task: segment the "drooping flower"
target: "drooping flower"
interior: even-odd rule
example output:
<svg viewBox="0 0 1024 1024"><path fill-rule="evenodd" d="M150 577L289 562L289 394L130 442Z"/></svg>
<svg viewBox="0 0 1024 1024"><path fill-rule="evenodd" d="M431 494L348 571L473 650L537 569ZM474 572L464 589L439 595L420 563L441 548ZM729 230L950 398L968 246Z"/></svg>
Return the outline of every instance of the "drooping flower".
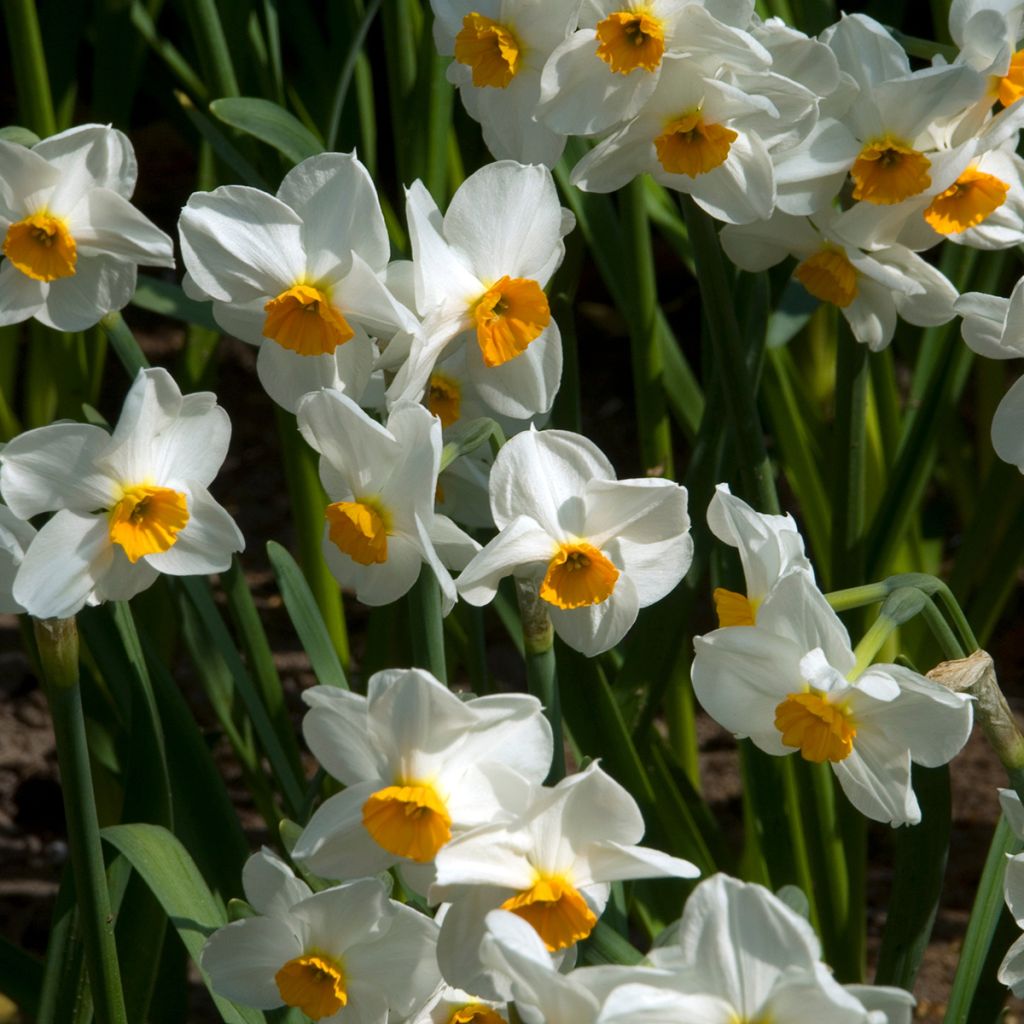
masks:
<svg viewBox="0 0 1024 1024"><path fill-rule="evenodd" d="M931 767L946 763L964 746L972 724L971 701L897 664L875 664L854 675L856 661L845 628L806 572L792 570L776 584L758 609L757 624L746 628L723 628L695 639L696 655L691 673L697 698L712 717L739 737L749 737L759 748L772 755L800 754L814 763L828 762L849 800L867 817L896 826L920 821L920 809L911 786L910 761Z"/></svg>
<svg viewBox="0 0 1024 1024"><path fill-rule="evenodd" d="M31 149L0 140L0 230L4 260L0 269L0 325L17 323L32 317L61 331L79 331L94 325L107 313L124 308L135 292L138 265L174 267L172 240L130 204L138 170L131 144L123 133L108 126L91 124L72 128L37 143Z"/></svg>
<svg viewBox="0 0 1024 1024"><path fill-rule="evenodd" d="M466 567L458 578L459 593L471 604L482 605L493 599L500 579L511 573L534 584L557 632L567 644L591 657L617 644L631 627L639 610L661 599L679 583L693 559L685 489L669 481L651 478L617 481L608 459L586 438L563 430L528 431L515 436L501 448L491 472L491 510L500 532Z"/></svg>
<svg viewBox="0 0 1024 1024"><path fill-rule="evenodd" d="M379 1024L415 1013L432 995L439 981L434 951L438 926L428 917L389 898L382 881L369 877L314 893L275 855L266 849L250 858L242 872L246 899L261 916L242 919L215 931L204 945L200 961L214 991L238 1003L260 1009L290 1006L325 1024Z"/></svg>
<svg viewBox="0 0 1024 1024"><path fill-rule="evenodd" d="M298 405L299 428L307 442L320 454L320 476L331 503L325 509L324 556L338 581L355 589L358 599L369 605L384 605L406 594L426 564L441 585L445 612L451 610L457 596L447 565L460 569L480 547L448 518L433 512L441 452L441 423L422 406L406 403L394 407L385 427L376 422L343 392L323 390L306 395Z"/></svg>
<svg viewBox="0 0 1024 1024"><path fill-rule="evenodd" d="M560 383L562 360L561 338L543 290L564 256L563 236L575 225L573 215L560 207L553 179L547 168L504 161L487 165L466 179L453 197L443 220L432 198L419 181L407 190L407 209L413 253L414 282L417 310L423 318L421 335L413 340L410 354L389 390L390 401L421 399L431 375L450 345L466 345L466 367L480 398L495 412L520 419L549 411Z"/></svg>
<svg viewBox="0 0 1024 1024"><path fill-rule="evenodd" d="M226 570L245 542L233 520L206 490L225 459L231 423L211 392L182 396L173 378L163 369L139 370L112 436L98 426L63 422L20 434L0 452L0 489L8 506L20 519L55 511L28 548L15 579L14 597L32 616L64 618L74 614L88 601L125 600L152 584L160 572L176 575L207 574Z"/></svg>
<svg viewBox="0 0 1024 1024"><path fill-rule="evenodd" d="M431 902L452 902L443 919L437 954L443 975L452 984L493 997L499 996L497 976L479 958L487 911L501 908L512 912L530 924L551 952L566 950L589 935L608 901L611 881L655 877L693 878L700 873L693 864L638 844L645 828L636 801L595 763L582 772L565 778L556 787L535 787L528 805L513 822L481 827L456 838L441 849L436 858L436 882L428 894Z"/></svg>
<svg viewBox="0 0 1024 1024"><path fill-rule="evenodd" d="M247 186L230 185L190 196L179 224L188 293L194 298L213 300L213 316L224 330L259 348L257 370L262 384L275 402L294 412L302 395L323 387L344 390L358 400L367 386L376 356L371 336L386 338L418 328L414 315L392 296L383 279L391 252L377 194L368 173L354 154L325 153L309 158L289 170L275 196Z"/></svg>
<svg viewBox="0 0 1024 1024"><path fill-rule="evenodd" d="M504 808L501 797L509 772L523 777L523 785L540 783L551 766L552 734L536 698L515 694L488 696L463 701L424 670L412 669L379 672L370 677L367 697L323 685L304 691L303 698L310 708L302 724L308 746L329 773L345 784L346 790L329 798L315 813L298 840L292 855L323 877L346 879L376 873L398 863L428 865L447 841L470 828L507 816L519 808Z"/></svg>

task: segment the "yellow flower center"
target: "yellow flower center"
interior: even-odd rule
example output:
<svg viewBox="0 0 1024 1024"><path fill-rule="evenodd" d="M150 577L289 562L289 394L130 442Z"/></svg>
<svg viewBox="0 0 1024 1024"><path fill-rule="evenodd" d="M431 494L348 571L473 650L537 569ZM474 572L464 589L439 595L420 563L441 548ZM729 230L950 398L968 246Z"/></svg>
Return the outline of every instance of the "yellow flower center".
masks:
<svg viewBox="0 0 1024 1024"><path fill-rule="evenodd" d="M109 535L112 542L121 546L129 560L134 563L144 556L169 550L189 520L186 497L183 493L167 488L148 485L138 485L123 489L122 496L109 512Z"/></svg>
<svg viewBox="0 0 1024 1024"><path fill-rule="evenodd" d="M331 542L356 562L363 565L384 563L387 559L387 537L391 529L390 514L375 498L364 498L353 502L342 501L329 504L325 510L325 516L329 525L328 535Z"/></svg>
<svg viewBox="0 0 1024 1024"><path fill-rule="evenodd" d="M49 282L76 274L77 246L64 221L41 211L13 224L8 228L2 249L3 253L20 272L37 281Z"/></svg>
<svg viewBox="0 0 1024 1024"><path fill-rule="evenodd" d="M852 751L857 730L846 709L828 702L826 698L816 693L789 693L776 709L774 723L781 734L782 743L800 750L805 759L819 764L826 760L837 762L846 758Z"/></svg>
<svg viewBox="0 0 1024 1024"><path fill-rule="evenodd" d="M705 123L699 112L691 112L666 122L664 133L655 138L654 142L659 162L666 172L696 177L720 166L727 158L733 141L738 137L736 132L721 125Z"/></svg>
<svg viewBox="0 0 1024 1024"><path fill-rule="evenodd" d="M614 72L627 74L640 67L653 72L660 65L665 47L665 34L662 22L646 10L613 12L597 24L596 31L598 41L597 56L607 63Z"/></svg>
<svg viewBox="0 0 1024 1024"><path fill-rule="evenodd" d="M506 900L500 908L516 914L528 922L537 932L551 952L570 946L588 936L597 922L597 918L587 905L582 896L572 884L562 877L546 877L540 876L531 888Z"/></svg>
<svg viewBox="0 0 1024 1024"><path fill-rule="evenodd" d="M1019 50L1013 54L1007 74L996 78L994 91L999 101L1004 107L1008 107L1024 95L1024 50Z"/></svg>
<svg viewBox="0 0 1024 1024"><path fill-rule="evenodd" d="M363 805L362 823L376 842L390 853L423 863L432 861L440 849L451 837L451 819L444 802L430 783L411 782L387 787L371 795Z"/></svg>
<svg viewBox="0 0 1024 1024"><path fill-rule="evenodd" d="M828 245L800 263L795 270L793 275L811 295L825 302L831 303L839 307L847 307L858 295L857 272L844 251L835 246Z"/></svg>
<svg viewBox="0 0 1024 1024"><path fill-rule="evenodd" d="M511 278L506 275L492 285L472 306L472 314L476 323L478 343L486 365L490 367L501 365L519 355L540 335L550 322L550 309L546 295L534 279Z"/></svg>
<svg viewBox="0 0 1024 1024"><path fill-rule="evenodd" d="M350 340L355 333L340 311L332 305L325 291L307 285L297 284L266 303L264 309L266 314L263 331L264 336L273 340L283 347L304 356L316 356L333 353L338 346Z"/></svg>
<svg viewBox="0 0 1024 1024"><path fill-rule="evenodd" d="M466 1005L455 1010L449 1018L447 1024L507 1024L506 1020L492 1008L476 1003Z"/></svg>
<svg viewBox="0 0 1024 1024"><path fill-rule="evenodd" d="M614 564L598 549L587 543L562 544L559 550L551 560L539 590L539 597L561 609L572 609L601 603L611 595L620 573Z"/></svg>
<svg viewBox="0 0 1024 1024"><path fill-rule="evenodd" d="M722 588L716 588L713 593L713 597L720 627L743 626L753 626L755 622L755 610L752 604L745 595Z"/></svg>
<svg viewBox="0 0 1024 1024"><path fill-rule="evenodd" d="M926 156L899 140L886 136L865 146L854 163L850 172L855 185L852 195L854 199L867 201L879 205L889 205L898 203L921 192L931 184L929 172L930 162Z"/></svg>
<svg viewBox="0 0 1024 1024"><path fill-rule="evenodd" d="M1009 188L1007 183L991 175L969 168L964 171L953 185L935 197L924 212L925 219L936 232L945 235L958 233L980 224L1005 201Z"/></svg>
<svg viewBox="0 0 1024 1024"><path fill-rule="evenodd" d="M463 26L455 40L454 60L471 67L473 86L506 88L517 73L522 54L522 47L511 28L473 11L463 17Z"/></svg>
<svg viewBox="0 0 1024 1024"><path fill-rule="evenodd" d="M346 1005L348 1000L342 969L336 960L321 953L312 952L288 961L274 976L281 998L285 1004L299 1009L314 1021L333 1015Z"/></svg>
<svg viewBox="0 0 1024 1024"><path fill-rule="evenodd" d="M459 419L461 408L461 386L457 380L439 371L431 374L427 390L426 401L428 410L440 419L443 428L449 427Z"/></svg>

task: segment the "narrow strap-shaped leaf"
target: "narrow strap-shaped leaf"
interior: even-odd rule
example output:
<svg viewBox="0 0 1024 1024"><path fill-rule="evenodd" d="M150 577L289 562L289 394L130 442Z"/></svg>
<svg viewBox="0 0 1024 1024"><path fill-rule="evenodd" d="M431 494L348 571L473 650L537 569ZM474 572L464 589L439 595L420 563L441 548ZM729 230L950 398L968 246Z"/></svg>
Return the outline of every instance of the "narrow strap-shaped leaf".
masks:
<svg viewBox="0 0 1024 1024"><path fill-rule="evenodd" d="M191 956L205 984L210 988L210 979L200 966L199 955L206 939L218 928L228 923L225 909L212 895L190 856L175 836L160 826L144 824L110 826L102 831L103 838L126 857L157 898ZM225 1024L264 1024L264 1015L256 1010L239 1007L209 990Z"/></svg>
<svg viewBox="0 0 1024 1024"><path fill-rule="evenodd" d="M268 191L269 187L267 181L251 162L204 113L197 109L190 97L179 91L175 91L175 96L187 117L202 137L210 146L214 154L238 175L242 183Z"/></svg>
<svg viewBox="0 0 1024 1024"><path fill-rule="evenodd" d="M346 676L315 599L305 577L295 560L286 549L275 541L268 541L267 553L286 609L318 681L323 684L348 688Z"/></svg>
<svg viewBox="0 0 1024 1024"><path fill-rule="evenodd" d="M143 273L138 279L136 290L131 301L131 305L188 323L219 331L221 330L213 318L210 304L201 302L188 298L179 285Z"/></svg>
<svg viewBox="0 0 1024 1024"><path fill-rule="evenodd" d="M324 151L323 143L297 118L282 107L268 100L251 97L228 97L212 101L209 109L219 120L275 148L295 164Z"/></svg>
<svg viewBox="0 0 1024 1024"><path fill-rule="evenodd" d="M92 1002L85 971L84 950L76 906L74 876L71 865L67 864L62 874L52 918L38 1006L34 1013L36 1024L62 1024L92 1017Z"/></svg>
<svg viewBox="0 0 1024 1024"><path fill-rule="evenodd" d="M304 782L297 775L283 747L259 693L239 654L218 610L206 581L196 577L184 577L177 581L198 613L199 619L229 670L238 694L245 706L260 744L266 753L290 814L297 814L303 803Z"/></svg>

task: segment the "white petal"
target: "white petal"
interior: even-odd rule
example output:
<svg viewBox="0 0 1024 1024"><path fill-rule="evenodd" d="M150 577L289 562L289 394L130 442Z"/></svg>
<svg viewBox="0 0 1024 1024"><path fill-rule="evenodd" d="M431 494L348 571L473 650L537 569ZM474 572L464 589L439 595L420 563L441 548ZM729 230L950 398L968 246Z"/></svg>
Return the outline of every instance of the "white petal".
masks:
<svg viewBox="0 0 1024 1024"><path fill-rule="evenodd" d="M384 883L376 878L363 878L320 891L292 908L292 915L307 926L308 943L336 956L345 954L348 950L378 939L391 928L395 905L388 899Z"/></svg>
<svg viewBox="0 0 1024 1024"><path fill-rule="evenodd" d="M833 1024L865 1024L865 1009L855 996L848 992L835 981L825 964L816 964L812 971L797 972L789 971L780 981L765 1004L763 1012L766 1017L790 1021L794 1024L815 1024L819 1021L826 1020Z"/></svg>
<svg viewBox="0 0 1024 1024"><path fill-rule="evenodd" d="M0 613L11 614L21 613L25 610L14 600L12 591L15 575L27 549L36 535L36 531L32 525L20 519L6 506L0 504Z"/></svg>
<svg viewBox="0 0 1024 1024"><path fill-rule="evenodd" d="M269 847L264 846L261 850L249 857L243 867L242 882L246 899L259 914L282 918L286 917L292 906L312 894L305 882L295 876L290 867Z"/></svg>
<svg viewBox="0 0 1024 1024"><path fill-rule="evenodd" d="M281 183L276 196L296 211L302 220L302 240L309 257L309 273L315 280L327 276L337 268L347 272L351 252L357 252L376 272L384 269L390 255L390 245L376 190L366 169L353 153L324 153L308 158L291 169Z"/></svg>
<svg viewBox="0 0 1024 1024"><path fill-rule="evenodd" d="M367 702L365 697L334 685L327 684L312 687L302 692L302 698L309 708L302 722L303 735L311 751L327 772L347 786L351 786L360 781L378 779L384 772L386 761L368 738L366 724Z"/></svg>
<svg viewBox="0 0 1024 1024"><path fill-rule="evenodd" d="M65 508L84 513L109 508L114 499L114 485L108 477L95 469L97 459L110 442L110 436L101 427L72 423L58 423L20 434L0 450L0 486L4 501L19 518L28 519L40 513Z"/></svg>
<svg viewBox="0 0 1024 1024"><path fill-rule="evenodd" d="M856 339L869 347L873 351L879 351L889 344L895 331L897 317L895 304L891 292L883 286L862 276L858 281L858 294L850 304L842 308L841 312L847 320Z"/></svg>
<svg viewBox="0 0 1024 1024"><path fill-rule="evenodd" d="M613 592L607 599L597 604L575 609L563 609L551 606L548 610L555 631L564 642L587 657L593 657L613 647L624 637L635 621L640 606L638 593L631 578L620 574Z"/></svg>
<svg viewBox="0 0 1024 1024"><path fill-rule="evenodd" d="M35 193L54 186L60 178L60 171L35 152L17 144L0 140L0 215L4 220L17 221L29 213L30 198Z"/></svg>
<svg viewBox="0 0 1024 1024"><path fill-rule="evenodd" d="M235 1002L260 1009L271 1009L284 1004L275 981L275 973L290 960L303 954L303 948L292 927L277 918L249 918L232 923L214 932L203 948L200 959L201 968L210 976L211 986L215 992Z"/></svg>
<svg viewBox="0 0 1024 1024"><path fill-rule="evenodd" d="M58 512L39 532L26 553L16 577L13 592L14 599L35 618L67 618L75 614L83 607L97 583L108 569L113 559L113 549L105 516L91 516L64 510Z"/></svg>
<svg viewBox="0 0 1024 1024"><path fill-rule="evenodd" d="M124 198L112 190L99 188L90 190L77 205L69 222L69 228L82 253L106 253L130 262L174 268L173 244L170 237L159 229Z"/></svg>
<svg viewBox="0 0 1024 1024"><path fill-rule="evenodd" d="M486 165L466 179L453 197L443 221L445 237L450 245L466 257L476 276L485 281L495 281L505 275L536 280L543 287L553 270L552 256L560 251L563 226L562 213L552 175L545 167L525 166L507 160Z"/></svg>
<svg viewBox="0 0 1024 1024"><path fill-rule="evenodd" d="M103 575L97 579L94 592L88 601L127 601L153 584L159 575L158 571L143 560L133 563L128 559L120 545L114 544L113 549L113 557L109 567Z"/></svg>
<svg viewBox="0 0 1024 1024"><path fill-rule="evenodd" d="M1005 326L1011 301L1001 297L975 292L961 294L954 304L955 313L962 317L961 332L964 341L972 351L987 358L997 359L1020 358L1024 353L1020 350L1024 339L1024 334L1006 331ZM1014 295L1024 295L1019 282L1014 289Z"/></svg>
<svg viewBox="0 0 1024 1024"><path fill-rule="evenodd" d="M260 296L273 297L295 284L305 273L305 256L301 239L302 224L298 215L285 203L257 189L246 186L222 186L210 193L196 193L191 196L179 220L179 234L185 266L197 285L211 298L226 302L251 300Z"/></svg>
<svg viewBox="0 0 1024 1024"><path fill-rule="evenodd" d="M661 877L696 878L700 873L699 869L688 861L674 857L657 850L639 846L626 846L606 840L589 847L581 859L582 864L576 876L577 884L584 885L599 882Z"/></svg>
<svg viewBox="0 0 1024 1024"><path fill-rule="evenodd" d="M857 810L873 820L887 823L895 827L907 824L917 824L921 818L920 808L911 787L911 760L909 750L896 748L884 738L876 734L857 735L852 753L841 761L833 763L832 767L846 795Z"/></svg>
<svg viewBox="0 0 1024 1024"><path fill-rule="evenodd" d="M46 160L61 173L61 180L51 199L55 211L69 210L78 199L89 190L97 187L108 188L127 199L133 194L137 175L137 166L131 143L122 132L109 126L90 124L75 127L43 140L33 147L33 152Z"/></svg>
<svg viewBox="0 0 1024 1024"><path fill-rule="evenodd" d="M329 540L325 526L323 545L323 553L331 572L341 584L352 588L361 602L374 607L390 603L405 595L417 581L423 562L423 553L407 536L396 534L388 535L387 560L379 564L362 565L354 561Z"/></svg>
<svg viewBox="0 0 1024 1024"><path fill-rule="evenodd" d="M585 507L583 496L587 486L594 479L615 480L614 470L604 454L590 441L581 435L559 430L536 431L531 429L515 436L504 445L495 460L491 474L491 506L496 524L501 529L519 515L531 516L551 537L583 536Z"/></svg>
<svg viewBox="0 0 1024 1024"><path fill-rule="evenodd" d="M80 331L96 325L107 313L121 310L127 305L135 291L137 276L136 265L108 255L85 256L80 254L74 276L59 279L50 283L43 308L35 316L41 322L57 330L69 332Z"/></svg>
<svg viewBox="0 0 1024 1024"><path fill-rule="evenodd" d="M19 270L9 260L5 260L0 268L0 327L21 322L36 315L45 302L48 291L48 284L33 279Z"/></svg>
<svg viewBox="0 0 1024 1024"><path fill-rule="evenodd" d="M1000 402L993 417L991 432L992 442L996 453L1003 461L1016 465L1024 472L1024 377L1022 377L1010 389Z"/></svg>
<svg viewBox="0 0 1024 1024"><path fill-rule="evenodd" d="M520 516L513 520L475 556L456 581L460 596L470 604L481 606L493 601L500 579L519 570L521 574L540 567L554 556L557 546L553 539L528 516Z"/></svg>
<svg viewBox="0 0 1024 1024"><path fill-rule="evenodd" d="M149 565L161 572L176 576L201 575L225 571L230 567L232 555L244 549L244 540L235 522L223 507L216 502L205 488L194 485L189 488L189 520L177 536L174 544L166 551L144 556Z"/></svg>
<svg viewBox="0 0 1024 1024"><path fill-rule="evenodd" d="M332 300L344 313L360 323L370 333L388 338L398 331L415 332L419 325L413 313L396 300L386 287L381 277L357 253L353 251L350 269L332 285Z"/></svg>
<svg viewBox="0 0 1024 1024"><path fill-rule="evenodd" d="M1000 982L1010 988L1015 996L1019 998L1024 997L1024 935L1022 935L1010 947L1000 966L997 977Z"/></svg>

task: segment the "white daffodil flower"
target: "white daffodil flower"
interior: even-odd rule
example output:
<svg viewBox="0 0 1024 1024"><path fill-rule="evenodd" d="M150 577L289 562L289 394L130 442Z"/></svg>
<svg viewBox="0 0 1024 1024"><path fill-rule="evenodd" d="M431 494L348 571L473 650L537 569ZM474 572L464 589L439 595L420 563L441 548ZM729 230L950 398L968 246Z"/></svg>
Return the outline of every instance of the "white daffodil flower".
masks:
<svg viewBox="0 0 1024 1024"><path fill-rule="evenodd" d="M503 161L485 166L465 180L453 197L444 218L420 181L407 190L407 214L413 253L415 302L423 320L421 337L413 339L411 351L389 390L389 400L419 400L438 361L453 342L466 346L466 367L482 400L495 412L520 419L549 411L560 384L562 363L561 338L543 290L564 256L563 236L575 226L572 214L560 206L553 178L546 168Z"/></svg>
<svg viewBox="0 0 1024 1024"><path fill-rule="evenodd" d="M700 871L689 862L637 844L644 833L643 819L633 797L594 763L582 772L563 779L555 788L535 787L529 806L511 823L479 828L453 839L438 852L435 862L436 880L429 893L430 902L450 902L439 936L438 961L447 982L495 998L501 997L500 982L479 958L487 911L501 908L520 916L536 930L550 952L565 951L589 935L608 901L611 881L655 877L696 877Z"/></svg>
<svg viewBox="0 0 1024 1024"><path fill-rule="evenodd" d="M455 835L516 813L519 806L505 807L502 802L545 777L551 765L553 736L537 699L522 694L494 695L463 701L424 670L393 670L376 673L369 680L367 698L335 687L319 686L304 691L303 698L310 708L302 723L307 745L328 772L347 786L344 791L329 798L315 813L297 841L292 855L321 876L344 879L377 873L397 863L430 865L439 849Z"/></svg>
<svg viewBox="0 0 1024 1024"><path fill-rule="evenodd" d="M678 584L693 561L686 489L670 481L651 478L617 481L608 459L586 438L566 431L530 431L515 436L502 447L492 466L490 488L492 516L500 532L463 570L457 584L461 596L472 605L484 605L494 598L500 579L510 574L535 583L557 633L568 645L591 657L616 645L634 623L639 609L660 600Z"/></svg>
<svg viewBox="0 0 1024 1024"><path fill-rule="evenodd" d="M1024 929L1024 853L1019 853L1007 859L1004 881L1004 900L1018 926ZM1015 996L1024 999L1024 935L1021 935L1009 948L1000 966L997 977L1000 982L1010 988ZM1024 811L1020 799L1014 791L1000 788L999 797L1003 814L1017 838L1024 841Z"/></svg>
<svg viewBox="0 0 1024 1024"><path fill-rule="evenodd" d="M138 264L173 268L173 241L130 204L138 170L131 144L124 134L108 126L90 124L69 129L35 144L31 149L0 140L0 232L4 236L0 269L0 326L33 318L61 331L81 331L96 324L105 314L125 307L135 292Z"/></svg>
<svg viewBox="0 0 1024 1024"><path fill-rule="evenodd" d="M537 118L556 131L574 135L593 135L638 116L651 99L668 56L684 56L695 71L714 78L723 67L764 71L772 64L770 54L748 33L719 21L701 3L670 0L592 0L580 6L579 28L555 49L544 68Z"/></svg>
<svg viewBox="0 0 1024 1024"><path fill-rule="evenodd" d="M853 77L861 89L842 118L862 147L850 168L853 186L852 199L880 205L897 204L930 188L933 178L955 180L947 165L961 160L959 149L936 151L932 130L937 123L960 117L985 94L986 79L966 65L937 66L911 73L906 53L883 27L865 15L843 16L840 21L823 32L820 39L834 50L841 70Z"/></svg>
<svg viewBox="0 0 1024 1024"><path fill-rule="evenodd" d="M213 316L225 331L259 348L256 372L273 401L294 412L302 395L322 387L344 390L359 400L373 370L375 351L370 335L389 338L397 332L417 330L415 316L392 296L382 279L390 254L388 236L373 182L354 154L325 153L307 159L287 173L275 197L252 187L231 185L191 195L178 224L187 275L184 287L193 298L213 300Z"/></svg>
<svg viewBox="0 0 1024 1024"><path fill-rule="evenodd" d="M508 159L553 167L561 155L566 136L533 119L541 91L541 73L550 54L563 41L575 22L578 0L430 0L434 16L434 41L441 55L455 57L447 71L448 80L458 89L467 113L481 125L485 143L496 160Z"/></svg>
<svg viewBox="0 0 1024 1024"><path fill-rule="evenodd" d="M16 575L26 552L37 532L31 524L19 518L6 506L0 504L0 613L11 614L23 613L25 609L13 598L13 586Z"/></svg>
<svg viewBox="0 0 1024 1024"><path fill-rule="evenodd" d="M865 1007L855 995L837 983L821 960L821 946L810 924L764 887L718 874L700 883L686 901L681 921L667 931L672 940L651 951L647 960L664 975L662 982L684 993L703 995L708 1002L704 1015L692 1018L711 1024L728 1024L733 1021L785 1020L788 1024L876 1024L879 1018ZM909 995L890 988L874 990L888 1005L905 1007ZM646 983L656 983L652 975Z"/></svg>
<svg viewBox="0 0 1024 1024"><path fill-rule="evenodd" d="M366 878L314 893L267 849L249 859L242 874L246 899L261 916L243 919L214 931L203 948L200 961L214 991L238 1004L264 1010L288 1005L325 1024L382 1024L412 1015L431 998L439 982L434 952L438 927L430 918L388 898L383 881Z"/></svg>
<svg viewBox="0 0 1024 1024"><path fill-rule="evenodd" d="M977 292L963 293L954 304L955 312L962 317L961 332L964 341L971 350L984 357L994 359L1024 358L1024 277L1017 282L1008 298Z"/></svg>
<svg viewBox="0 0 1024 1024"><path fill-rule="evenodd" d="M746 594L741 594L717 587L713 595L720 627L755 624L758 609L773 586L790 571L802 571L814 578L813 568L805 555L803 539L791 515L770 515L756 512L745 502L731 494L728 484L718 484L707 513L708 525L714 535L723 542L738 549L746 583Z"/></svg>
<svg viewBox="0 0 1024 1024"><path fill-rule="evenodd" d="M725 251L735 264L747 271L763 271L791 255L800 261L793 275L812 296L839 308L857 339L876 352L891 343L898 316L918 326L932 326L952 320L957 293L951 283L937 269L906 247L895 245L865 251L849 240L845 233L848 219L860 212L855 208L840 215L828 208L809 218L798 218L778 211L767 221L741 226L727 225L719 234Z"/></svg>
<svg viewBox="0 0 1024 1024"><path fill-rule="evenodd" d="M613 192L646 171L668 188L690 194L696 203L717 219L740 224L768 218L774 208L776 196L772 162L764 140L747 125L751 121L778 117L778 110L768 97L748 93L725 81L708 77L682 56L666 56L656 87L638 115L593 148L573 169L571 181L584 191Z"/></svg>
<svg viewBox="0 0 1024 1024"><path fill-rule="evenodd" d="M228 569L232 553L243 550L244 540L234 521L206 490L226 457L231 423L211 392L182 396L177 384L164 369L139 370L112 435L92 424L60 423L26 432L9 442L0 453L0 490L11 511L23 520L51 510L57 513L42 527L25 554L14 583L14 599L36 618L70 618L88 602L126 600L152 584L160 572L172 575L203 575Z"/></svg>
<svg viewBox="0 0 1024 1024"><path fill-rule="evenodd" d="M846 630L806 572L794 571L782 578L762 602L755 627L719 629L695 640L696 654L692 670L693 687L700 703L715 720L739 737L749 737L759 748L772 755L786 755L798 750L805 759L818 763L828 762L848 798L867 817L896 826L917 823L922 815L911 786L910 761L930 767L946 764L963 746L970 733L972 714L971 701L899 665L875 664L851 678L856 662Z"/></svg>
<svg viewBox="0 0 1024 1024"><path fill-rule="evenodd" d="M663 980L661 973L642 968L581 968L565 974L556 969L542 939L522 918L503 910L493 910L486 915L486 929L480 952L482 961L500 977L515 999L516 1007L524 1021L540 1024L676 1024L680 1021L704 1022L715 1018L706 1017L707 1001L701 996L689 996L647 983L652 978L659 982ZM599 977L605 985L595 984Z"/></svg>
<svg viewBox="0 0 1024 1024"><path fill-rule="evenodd" d="M445 985L429 1004L414 1017L409 1020L407 1024L508 1024L508 1005L503 1001L483 1000L465 991Z"/></svg>
<svg viewBox="0 0 1024 1024"><path fill-rule="evenodd" d="M456 602L456 590L447 567L462 568L480 547L448 518L433 512L441 454L441 422L422 406L407 403L394 407L385 427L373 420L346 393L322 390L306 395L299 403L297 415L301 435L320 455L320 478L331 502L327 507L323 549L328 565L341 584L353 587L359 600L368 605L385 605L406 594L416 581L424 564L428 565L441 586L445 615Z"/></svg>
<svg viewBox="0 0 1024 1024"><path fill-rule="evenodd" d="M1024 6L1015 0L953 0L949 8L949 29L951 37L960 49L957 61L965 63L990 80L989 101L998 101L1007 107L1024 96L1024 52L1017 48L1024 35Z"/></svg>

